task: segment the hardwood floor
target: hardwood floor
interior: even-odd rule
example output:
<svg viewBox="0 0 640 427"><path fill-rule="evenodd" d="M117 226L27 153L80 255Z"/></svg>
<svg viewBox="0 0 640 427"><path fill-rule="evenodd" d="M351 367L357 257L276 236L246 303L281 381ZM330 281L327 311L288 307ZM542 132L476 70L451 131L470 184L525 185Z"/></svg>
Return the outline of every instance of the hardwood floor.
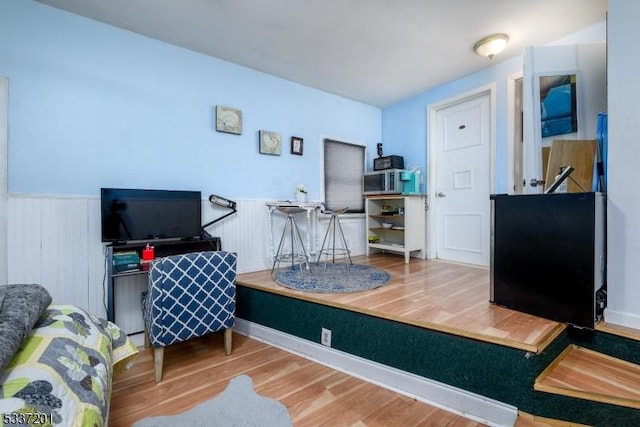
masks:
<svg viewBox="0 0 640 427"><path fill-rule="evenodd" d="M541 351L565 328L563 324L494 305L489 302L489 269L434 260L413 259L406 265L402 256L387 254L377 254L369 256L354 257L354 263L367 264L385 270L391 274L391 281L385 286L370 291L344 294L327 294L303 292L289 289L274 283L268 270L238 275L237 283L244 286L372 315L388 319L537 353Z"/></svg>
<svg viewBox="0 0 640 427"><path fill-rule="evenodd" d="M524 412L520 412L516 421L513 427L588 427L583 424L574 423L535 416Z"/></svg>
<svg viewBox="0 0 640 427"><path fill-rule="evenodd" d="M483 425L332 369L260 342L234 333L234 352L229 356L225 356L222 334L214 334L170 346L165 350L163 382L154 384L152 350L142 348L137 361L130 370L114 379L109 423L110 427L127 427L139 419L154 415L167 415L179 413L219 394L233 377L244 373L252 378L257 393L278 400L287 407L295 426L422 426L473 427Z"/></svg>
<svg viewBox="0 0 640 427"><path fill-rule="evenodd" d="M543 391L634 408L640 410L640 390L638 386L640 382L640 366L632 363L577 346L571 345L536 379L534 389Z"/></svg>
<svg viewBox="0 0 640 427"><path fill-rule="evenodd" d="M640 330L635 329L618 325L608 324L602 321L597 324L595 329L603 332L628 338L636 341L640 341Z"/></svg>

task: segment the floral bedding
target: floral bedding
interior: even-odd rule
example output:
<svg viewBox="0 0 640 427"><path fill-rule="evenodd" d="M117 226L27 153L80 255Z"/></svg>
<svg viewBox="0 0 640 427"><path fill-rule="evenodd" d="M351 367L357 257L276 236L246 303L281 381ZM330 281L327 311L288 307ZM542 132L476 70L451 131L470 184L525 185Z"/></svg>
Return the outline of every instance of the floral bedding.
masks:
<svg viewBox="0 0 640 427"><path fill-rule="evenodd" d="M137 349L122 330L113 323L98 318L77 307L68 305L51 305L45 310L4 371L0 373L0 426L17 425L102 426L106 426L109 407L112 375L127 369L137 354Z"/></svg>

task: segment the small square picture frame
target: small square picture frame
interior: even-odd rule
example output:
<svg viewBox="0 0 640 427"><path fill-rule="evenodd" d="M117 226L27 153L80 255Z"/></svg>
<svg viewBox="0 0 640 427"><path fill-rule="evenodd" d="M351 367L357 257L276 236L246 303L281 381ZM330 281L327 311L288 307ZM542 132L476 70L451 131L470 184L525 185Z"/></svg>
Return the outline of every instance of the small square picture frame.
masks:
<svg viewBox="0 0 640 427"><path fill-rule="evenodd" d="M263 130L259 130L259 150L260 154L273 155L281 156L281 134L277 132Z"/></svg>
<svg viewBox="0 0 640 427"><path fill-rule="evenodd" d="M240 135L242 134L242 111L234 108L217 105L216 108L216 131Z"/></svg>
<svg viewBox="0 0 640 427"><path fill-rule="evenodd" d="M290 153L294 155L303 155L303 138L292 136L291 139L291 144Z"/></svg>

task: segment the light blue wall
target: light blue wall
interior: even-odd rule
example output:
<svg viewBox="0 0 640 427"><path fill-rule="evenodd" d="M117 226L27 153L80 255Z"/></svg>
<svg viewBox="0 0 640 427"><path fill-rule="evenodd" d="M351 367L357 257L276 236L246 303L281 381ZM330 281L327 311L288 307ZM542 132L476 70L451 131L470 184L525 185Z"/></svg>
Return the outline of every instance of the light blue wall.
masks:
<svg viewBox="0 0 640 427"><path fill-rule="evenodd" d="M307 184L312 199L320 199L319 138L325 135L366 143L375 150L375 144L381 140L381 110L376 108L163 43L30 1L20 0L2 0L0 7L0 76L9 77L9 192L21 193L97 195L100 187L156 188L201 190L205 194L216 193L229 198L291 198L296 184ZM214 114L216 104L237 108L243 111L244 130L241 136L216 132ZM282 156L271 156L258 154L258 133L260 129L280 132L283 138ZM290 136L304 137L304 156L289 154Z"/></svg>
<svg viewBox="0 0 640 427"><path fill-rule="evenodd" d="M424 177L428 177L428 172L426 168L427 160L428 109L430 105L439 103L480 87L496 83L496 133L495 137L496 151L496 193L503 193L507 191L507 84L508 76L522 70L522 57L519 56L457 80L444 84L433 89L410 98L393 106L383 109L382 116L382 131L385 154L397 154L405 156L405 166L420 165Z"/></svg>

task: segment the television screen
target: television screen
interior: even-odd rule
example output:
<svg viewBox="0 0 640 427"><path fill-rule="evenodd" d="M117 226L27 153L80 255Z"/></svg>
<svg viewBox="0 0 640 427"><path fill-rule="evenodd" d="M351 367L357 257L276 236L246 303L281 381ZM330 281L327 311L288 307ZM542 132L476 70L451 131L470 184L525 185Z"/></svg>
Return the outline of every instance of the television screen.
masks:
<svg viewBox="0 0 640 427"><path fill-rule="evenodd" d="M181 191L101 188L101 214L102 242L123 242L130 241L198 237L201 232L201 191Z"/></svg>

